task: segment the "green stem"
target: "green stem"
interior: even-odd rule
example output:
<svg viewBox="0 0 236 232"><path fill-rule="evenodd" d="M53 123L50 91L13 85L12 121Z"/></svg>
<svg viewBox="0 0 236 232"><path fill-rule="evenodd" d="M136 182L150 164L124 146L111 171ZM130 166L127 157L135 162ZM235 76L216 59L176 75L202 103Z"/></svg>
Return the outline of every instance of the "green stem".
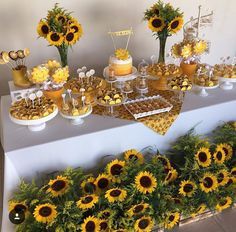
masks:
<svg viewBox="0 0 236 232"><path fill-rule="evenodd" d="M68 56L68 46L64 45L60 45L62 46L58 46L57 48L60 55L61 63L62 67L64 67L68 65L67 54Z"/></svg>
<svg viewBox="0 0 236 232"><path fill-rule="evenodd" d="M160 36L159 37L159 42L160 46L159 51L159 56L158 63L165 63L165 49L167 37L166 35L162 35Z"/></svg>

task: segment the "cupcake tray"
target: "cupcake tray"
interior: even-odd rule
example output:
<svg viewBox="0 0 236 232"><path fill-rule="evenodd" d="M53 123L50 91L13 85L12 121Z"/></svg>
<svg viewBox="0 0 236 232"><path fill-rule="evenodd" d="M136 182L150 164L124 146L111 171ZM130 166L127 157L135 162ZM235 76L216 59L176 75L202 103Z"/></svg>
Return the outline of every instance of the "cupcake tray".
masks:
<svg viewBox="0 0 236 232"><path fill-rule="evenodd" d="M144 98L127 101L124 104L125 107L134 118L137 119L165 112L169 112L173 107L173 105L169 103L166 99L159 95L155 95L155 96L144 97Z"/></svg>

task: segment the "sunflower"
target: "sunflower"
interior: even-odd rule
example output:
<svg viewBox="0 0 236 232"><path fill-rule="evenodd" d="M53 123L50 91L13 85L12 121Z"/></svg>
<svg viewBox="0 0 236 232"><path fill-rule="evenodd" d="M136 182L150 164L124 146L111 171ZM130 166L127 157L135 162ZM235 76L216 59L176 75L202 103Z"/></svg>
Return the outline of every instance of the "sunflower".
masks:
<svg viewBox="0 0 236 232"><path fill-rule="evenodd" d="M236 167L235 167L233 168L232 168L230 173L231 175L232 181L233 179L233 183L236 183Z"/></svg>
<svg viewBox="0 0 236 232"><path fill-rule="evenodd" d="M59 176L57 176L56 179L50 180L48 184L49 188L47 189L47 193L51 193L52 197L57 197L63 195L67 192L68 192L69 188L69 181L67 177Z"/></svg>
<svg viewBox="0 0 236 232"><path fill-rule="evenodd" d="M65 15L59 14L56 16L56 20L62 24L63 24L67 21L67 17Z"/></svg>
<svg viewBox="0 0 236 232"><path fill-rule="evenodd" d="M127 212L127 215L131 217L134 215L142 214L147 210L145 209L149 208L149 204L145 203L141 203L136 205L135 205L130 208Z"/></svg>
<svg viewBox="0 0 236 232"><path fill-rule="evenodd" d="M211 162L211 154L208 148L204 147L202 147L202 149L201 147L195 155L195 158L198 164L203 167L207 167L210 166Z"/></svg>
<svg viewBox="0 0 236 232"><path fill-rule="evenodd" d="M41 19L37 27L37 33L38 33L40 37L47 37L48 33L49 35L50 29L50 28L47 22L42 20Z"/></svg>
<svg viewBox="0 0 236 232"><path fill-rule="evenodd" d="M190 44L188 44L184 45L181 49L181 56L186 59L187 58L191 56L192 54L192 48Z"/></svg>
<svg viewBox="0 0 236 232"><path fill-rule="evenodd" d="M62 45L63 41L63 37L64 38L62 34L57 32L50 32L47 36L46 38L50 45L58 46Z"/></svg>
<svg viewBox="0 0 236 232"><path fill-rule="evenodd" d="M100 227L100 231L109 231L109 226L107 221L105 220L100 220L99 225Z"/></svg>
<svg viewBox="0 0 236 232"><path fill-rule="evenodd" d="M157 182L155 177L154 177L152 173L145 171L143 172L139 172L139 173L135 178L135 184L138 191L145 194L148 193L152 193L155 189L157 185Z"/></svg>
<svg viewBox="0 0 236 232"><path fill-rule="evenodd" d="M144 163L144 158L142 154L143 153L141 153L134 149L131 149L124 152L124 159L127 161L133 161L137 162L136 161L141 164Z"/></svg>
<svg viewBox="0 0 236 232"><path fill-rule="evenodd" d="M227 184L229 179L229 174L227 170L225 169L220 170L217 174L217 178L218 184L219 186L223 186Z"/></svg>
<svg viewBox="0 0 236 232"><path fill-rule="evenodd" d="M196 42L196 45L195 43L193 50L194 48L194 52L198 55L200 55L204 53L207 49L207 42L203 40L199 40L201 41Z"/></svg>
<svg viewBox="0 0 236 232"><path fill-rule="evenodd" d="M213 174L209 173L205 173L203 177L200 182L200 187L202 191L207 193L210 192L211 192L217 189L218 185L217 179Z"/></svg>
<svg viewBox="0 0 236 232"><path fill-rule="evenodd" d="M103 190L107 189L110 183L110 177L108 175L104 174L99 174L99 175L96 179L94 183L95 183L97 189L101 191L102 190Z"/></svg>
<svg viewBox="0 0 236 232"><path fill-rule="evenodd" d="M193 193L194 194L197 187L195 183L193 181L187 180L188 181L183 180L185 181L181 181L179 190L179 194L184 195L182 196L192 197Z"/></svg>
<svg viewBox="0 0 236 232"><path fill-rule="evenodd" d="M73 32L75 31L71 29L72 30L67 31L66 35L64 36L64 40L65 44L70 45L72 45L76 43L78 39L78 34Z"/></svg>
<svg viewBox="0 0 236 232"><path fill-rule="evenodd" d="M158 32L162 31L165 26L164 20L160 17L154 16L156 17L151 17L148 22L148 26L150 30L151 29L154 32Z"/></svg>
<svg viewBox="0 0 236 232"><path fill-rule="evenodd" d="M100 227L99 222L101 221L97 218L93 216L90 216L85 219L84 220L84 221L82 225L82 230L80 231L85 232L98 232L100 231Z"/></svg>
<svg viewBox="0 0 236 232"><path fill-rule="evenodd" d="M171 212L167 213L167 214L164 221L164 228L169 229L173 228L179 221L180 217L180 214L178 212L172 213L174 212Z"/></svg>
<svg viewBox="0 0 236 232"><path fill-rule="evenodd" d="M108 209L101 211L98 213L98 218L103 219L107 219L112 215L112 211Z"/></svg>
<svg viewBox="0 0 236 232"><path fill-rule="evenodd" d="M201 214L206 210L207 206L205 204L201 204L196 210L195 212L191 214L191 217L194 217L192 218L196 217L196 216Z"/></svg>
<svg viewBox="0 0 236 232"><path fill-rule="evenodd" d="M168 31L172 34L177 33L182 27L184 22L182 17L175 17L168 25Z"/></svg>
<svg viewBox="0 0 236 232"><path fill-rule="evenodd" d="M153 219L149 216L144 216L142 217L137 220L136 220L134 225L135 231L140 232L151 232L153 227L154 227L154 224Z"/></svg>
<svg viewBox="0 0 236 232"><path fill-rule="evenodd" d="M34 210L33 214L36 221L43 223L49 223L53 221L57 216L56 206L52 204L48 203L44 204L42 204L37 206Z"/></svg>
<svg viewBox="0 0 236 232"><path fill-rule="evenodd" d="M168 172L165 178L164 183L169 183L175 181L178 176L178 172L175 170L177 169L171 168Z"/></svg>
<svg viewBox="0 0 236 232"><path fill-rule="evenodd" d="M77 204L76 202L78 208L83 209L89 209L94 207L97 202L98 204L99 197L94 194L90 194L92 195L87 195L83 197L82 196L78 202L77 200Z"/></svg>
<svg viewBox="0 0 236 232"><path fill-rule="evenodd" d="M96 185L94 184L95 180L95 178L91 177L90 177L86 180L85 180L81 183L81 187L83 191L84 192L89 194L97 192L96 191Z"/></svg>
<svg viewBox="0 0 236 232"><path fill-rule="evenodd" d="M107 200L111 203L113 203L117 201L120 202L124 201L127 195L127 191L125 190L123 190L119 188L113 188L111 189L106 191L105 198L107 198Z"/></svg>
<svg viewBox="0 0 236 232"><path fill-rule="evenodd" d="M122 173L123 173L123 169L125 165L125 161L120 161L117 159L114 160L107 165L107 169L108 173L112 180L112 181L116 182L119 181L119 178Z"/></svg>
<svg viewBox="0 0 236 232"><path fill-rule="evenodd" d="M219 164L223 164L225 160L226 156L224 151L220 146L219 148L218 144L213 155L214 161L215 163Z"/></svg>
<svg viewBox="0 0 236 232"><path fill-rule="evenodd" d="M166 157L162 155L158 155L154 157L158 160L159 160L166 170L167 169L171 169L171 165L169 159Z"/></svg>
<svg viewBox="0 0 236 232"><path fill-rule="evenodd" d="M10 211L15 210L17 212L27 212L28 208L24 200L24 202L9 201L8 208L9 212L12 212Z"/></svg>
<svg viewBox="0 0 236 232"><path fill-rule="evenodd" d="M179 44L174 44L171 49L171 53L175 58L179 58L180 56L180 52L181 46L180 48Z"/></svg>
<svg viewBox="0 0 236 232"><path fill-rule="evenodd" d="M215 209L219 212L223 211L225 209L229 208L231 206L232 202L232 198L228 196L226 197L225 198L220 200L220 202L216 205Z"/></svg>
<svg viewBox="0 0 236 232"><path fill-rule="evenodd" d="M223 143L222 144L218 144L218 147L224 150L226 158L224 159L229 160L231 159L233 154L233 150L231 146L229 144Z"/></svg>

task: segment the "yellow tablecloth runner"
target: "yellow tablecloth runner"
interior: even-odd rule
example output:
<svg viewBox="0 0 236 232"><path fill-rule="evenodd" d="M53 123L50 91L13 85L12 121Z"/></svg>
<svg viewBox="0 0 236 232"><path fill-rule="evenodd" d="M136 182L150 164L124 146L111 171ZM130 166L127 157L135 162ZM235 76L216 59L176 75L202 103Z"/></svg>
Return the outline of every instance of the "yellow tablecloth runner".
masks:
<svg viewBox="0 0 236 232"><path fill-rule="evenodd" d="M176 102L173 106L172 110L169 112L162 113L138 119L138 120L135 121L141 122L145 125L161 135L165 135L165 134L177 118L180 112L182 105L181 103L176 104ZM149 86L149 93L146 95L151 96L156 95L160 95L170 102L172 101L170 100L174 93L171 91L164 91L156 90ZM129 120L135 120L133 117L126 109L123 105L115 107L114 106L115 111L118 111L118 118ZM93 109L93 113L101 115L104 115L105 107L96 105ZM135 96L135 94L130 94L129 97L133 99Z"/></svg>

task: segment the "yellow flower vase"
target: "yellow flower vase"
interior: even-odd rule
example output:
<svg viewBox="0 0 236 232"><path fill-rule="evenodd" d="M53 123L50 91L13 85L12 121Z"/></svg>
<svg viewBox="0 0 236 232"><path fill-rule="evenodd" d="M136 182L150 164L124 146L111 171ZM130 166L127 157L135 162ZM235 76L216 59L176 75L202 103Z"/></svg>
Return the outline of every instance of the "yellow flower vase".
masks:
<svg viewBox="0 0 236 232"><path fill-rule="evenodd" d="M60 96L64 93L64 89L62 86L62 88L54 90L44 90L43 93L45 97L50 99L54 101L57 105L60 109L60 107L62 103L62 96Z"/></svg>
<svg viewBox="0 0 236 232"><path fill-rule="evenodd" d="M184 75L185 74L188 76L193 76L195 73L197 68L197 64L196 63L188 64L187 64L183 62L181 62L180 66Z"/></svg>
<svg viewBox="0 0 236 232"><path fill-rule="evenodd" d="M12 70L13 82L15 86L26 88L30 87L32 84L29 80L27 76L27 67L22 65L21 66L17 66L16 68Z"/></svg>

